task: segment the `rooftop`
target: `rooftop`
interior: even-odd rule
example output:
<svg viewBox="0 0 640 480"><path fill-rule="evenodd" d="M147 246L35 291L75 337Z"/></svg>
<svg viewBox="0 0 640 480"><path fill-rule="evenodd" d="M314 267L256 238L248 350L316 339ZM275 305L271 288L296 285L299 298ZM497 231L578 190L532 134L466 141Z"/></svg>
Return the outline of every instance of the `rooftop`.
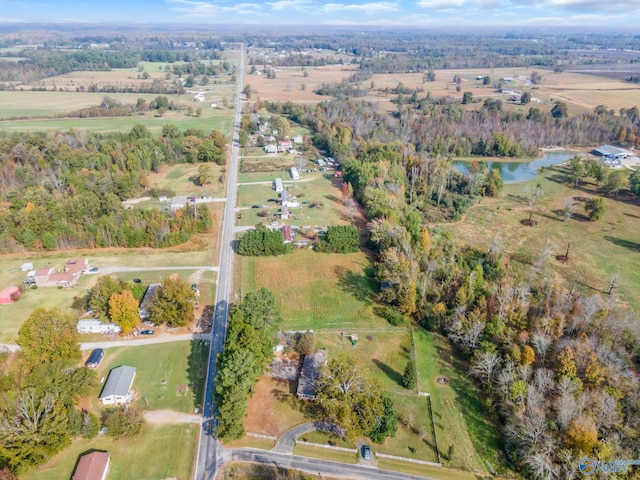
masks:
<svg viewBox="0 0 640 480"><path fill-rule="evenodd" d="M315 398L317 394L317 380L319 376L319 367L327 362L328 353L326 349L320 349L314 354L305 355L302 369L298 381L297 396L310 397Z"/></svg>
<svg viewBox="0 0 640 480"><path fill-rule="evenodd" d="M96 451L82 456L79 461L76 469L72 478L72 480L97 480L105 478L105 473L108 468L110 460L110 454L107 452L101 452Z"/></svg>
<svg viewBox="0 0 640 480"><path fill-rule="evenodd" d="M114 395L123 397L127 396L133 382L136 372L136 368L129 366L121 366L111 370L107 380L100 396L100 399Z"/></svg>

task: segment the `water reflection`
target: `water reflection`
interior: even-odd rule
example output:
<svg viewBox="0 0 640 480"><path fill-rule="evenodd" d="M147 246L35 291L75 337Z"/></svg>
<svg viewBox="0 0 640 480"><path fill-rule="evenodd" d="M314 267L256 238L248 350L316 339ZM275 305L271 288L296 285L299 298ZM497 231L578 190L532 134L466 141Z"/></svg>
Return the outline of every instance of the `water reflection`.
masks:
<svg viewBox="0 0 640 480"><path fill-rule="evenodd" d="M563 151L552 151L545 154L542 158L527 162L503 162L495 161L486 163L489 169L498 169L505 184L521 182L529 180L535 177L537 169L548 166L564 162L574 156L577 152ZM462 161L455 161L453 167L466 174L469 170L470 162Z"/></svg>

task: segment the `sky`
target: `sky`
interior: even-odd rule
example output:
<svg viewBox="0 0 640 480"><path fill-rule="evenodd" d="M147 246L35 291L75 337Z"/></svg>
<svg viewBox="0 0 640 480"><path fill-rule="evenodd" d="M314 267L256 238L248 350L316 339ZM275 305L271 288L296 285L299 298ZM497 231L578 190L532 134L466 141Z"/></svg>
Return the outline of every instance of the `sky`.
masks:
<svg viewBox="0 0 640 480"><path fill-rule="evenodd" d="M0 23L30 22L47 23L122 23L148 24L161 23L183 24L338 25L364 25L379 26L394 25L436 27L493 26L514 27L611 26L635 28L640 24L640 0L362 0L325 0L141 0L0 0Z"/></svg>

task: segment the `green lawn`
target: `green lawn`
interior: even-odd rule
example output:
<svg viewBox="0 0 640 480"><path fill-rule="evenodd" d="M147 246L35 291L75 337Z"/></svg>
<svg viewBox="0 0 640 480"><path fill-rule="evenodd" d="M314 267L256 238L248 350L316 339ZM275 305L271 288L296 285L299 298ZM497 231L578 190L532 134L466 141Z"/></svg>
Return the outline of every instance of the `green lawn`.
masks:
<svg viewBox="0 0 640 480"><path fill-rule="evenodd" d="M317 431L312 431L304 434L298 437L297 440L300 440L312 443L335 446L337 447L357 449L355 443L345 440L337 435L325 432Z"/></svg>
<svg viewBox="0 0 640 480"><path fill-rule="evenodd" d="M370 264L363 252L341 255L317 253L308 249L299 249L290 254L277 257L242 257L242 270L241 294L265 287L273 292L284 319L284 329L318 329L383 328L388 327L388 323L373 313L374 285L370 278Z"/></svg>
<svg viewBox="0 0 640 480"><path fill-rule="evenodd" d="M544 194L536 206L533 218L538 224L530 228L519 223L529 217L529 208L524 198L525 183L507 185L498 198L485 198L467 213L464 221L450 227L454 232L456 238L480 248L488 248L497 232L503 241L506 253L517 259L522 258L536 259L547 241L551 241L552 250L547 263L555 273L566 281L569 288L576 280L585 293L592 293L593 289L607 292L610 276L620 269L621 275L616 292L636 311L640 311L640 250L637 233L640 229L640 205L635 198L622 196L616 199L615 195L604 197L607 209L603 218L595 223L587 220L583 202L578 197L589 198L603 195L597 192L590 179L577 187L566 184L566 170L561 165L545 171L529 184L540 183ZM564 222L561 214L565 200L570 197L574 198L575 217ZM563 265L555 257L564 254L571 241L570 261Z"/></svg>
<svg viewBox="0 0 640 480"><path fill-rule="evenodd" d="M358 457L358 453L354 452L346 452L304 445L294 445L293 454L308 457L337 462L352 464L357 464L359 459Z"/></svg>
<svg viewBox="0 0 640 480"><path fill-rule="evenodd" d="M169 425L165 426L146 426L142 433L133 438L116 440L100 435L89 441L82 439L77 440L68 448L54 457L46 464L35 471L23 475L19 478L26 480L40 480L67 479L71 477L79 455L94 450L108 451L111 456L111 466L108 476L109 480L151 480L173 478L180 480L187 480L191 478L198 434L198 428L191 425Z"/></svg>
<svg viewBox="0 0 640 480"><path fill-rule="evenodd" d="M377 459L376 463L380 469L391 470L430 478L438 480L491 480L492 477L449 468L435 467L388 459Z"/></svg>
<svg viewBox="0 0 640 480"><path fill-rule="evenodd" d="M220 178L224 167L213 163L208 163L213 175L213 183L202 186L198 184L197 179L199 165L191 164L163 165L158 173L149 173L148 178L150 188L167 189L172 191L177 195L184 195L200 197L204 195L218 198L226 196L226 185L220 182ZM167 204L159 204L165 209ZM153 198L153 203L157 205L157 201Z"/></svg>
<svg viewBox="0 0 640 480"><path fill-rule="evenodd" d="M133 387L137 393L137 398L133 404L139 410L161 410L168 409L188 413L193 413L194 408L200 405L205 377L208 346L198 340L132 347L121 347L106 349L104 359L98 370L98 377L107 377L110 369L122 365L134 366L137 370ZM92 403L98 406L98 396L103 386L98 386L92 398Z"/></svg>
<svg viewBox="0 0 640 480"><path fill-rule="evenodd" d="M454 358L450 345L441 336L420 330L414 333L419 391L430 393L436 426L437 439L443 463L467 470L485 472L484 462L488 460L497 470L503 463L501 456L499 427L493 424L481 401L481 393L477 391L462 369L462 365ZM443 386L436 381L442 376L447 380ZM449 459L449 449L453 445L452 457Z"/></svg>

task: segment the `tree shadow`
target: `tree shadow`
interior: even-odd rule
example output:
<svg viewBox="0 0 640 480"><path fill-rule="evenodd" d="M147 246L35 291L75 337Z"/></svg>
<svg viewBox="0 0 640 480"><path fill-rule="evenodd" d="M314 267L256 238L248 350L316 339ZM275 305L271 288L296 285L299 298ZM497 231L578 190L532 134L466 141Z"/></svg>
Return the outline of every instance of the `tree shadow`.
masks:
<svg viewBox="0 0 640 480"><path fill-rule="evenodd" d="M330 195L332 194L328 195L324 195L324 199L325 198L330 201L337 203L341 203L342 201L341 199L334 195Z"/></svg>
<svg viewBox="0 0 640 480"><path fill-rule="evenodd" d="M373 359L373 363L382 371L385 373L388 378L399 385L402 385L402 375L398 372L382 362L377 359Z"/></svg>
<svg viewBox="0 0 640 480"><path fill-rule="evenodd" d="M366 267L363 274L359 274L353 271L337 265L334 269L334 273L339 277L338 284L344 291L350 293L358 300L363 302L370 303L375 300L375 293L372 281L373 267Z"/></svg>
<svg viewBox="0 0 640 480"><path fill-rule="evenodd" d="M204 393L205 381L207 370L207 365L209 350L209 344L202 340L193 340L191 343L191 349L188 357L187 372L188 383L189 387L193 393L194 408L200 408L204 400Z"/></svg>
<svg viewBox="0 0 640 480"><path fill-rule="evenodd" d="M640 252L640 243L634 242L629 240L608 236L604 236L603 238L608 241L618 246L625 248L629 250Z"/></svg>

